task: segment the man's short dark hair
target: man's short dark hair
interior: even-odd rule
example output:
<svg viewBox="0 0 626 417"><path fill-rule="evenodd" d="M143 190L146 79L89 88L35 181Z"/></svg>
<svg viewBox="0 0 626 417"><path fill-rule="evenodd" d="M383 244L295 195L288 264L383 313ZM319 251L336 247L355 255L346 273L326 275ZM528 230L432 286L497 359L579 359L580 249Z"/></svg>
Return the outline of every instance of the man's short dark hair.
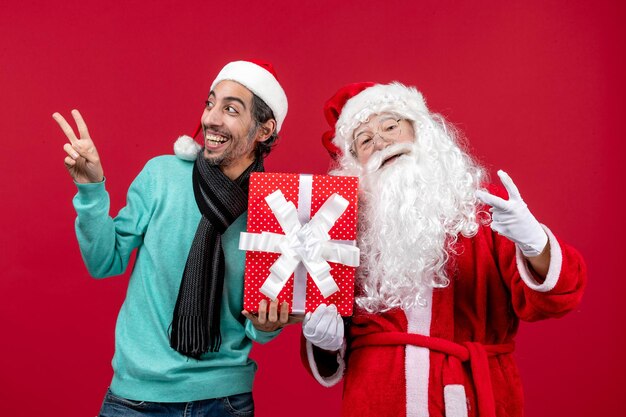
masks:
<svg viewBox="0 0 626 417"><path fill-rule="evenodd" d="M251 114L254 121L254 125L251 132L255 132L259 128L266 122L271 119L275 119L273 112L265 102L255 94L253 94L251 108ZM256 156L263 158L267 156L275 145L278 139L278 134L275 129L271 136L265 142L258 142L256 148L255 147Z"/></svg>

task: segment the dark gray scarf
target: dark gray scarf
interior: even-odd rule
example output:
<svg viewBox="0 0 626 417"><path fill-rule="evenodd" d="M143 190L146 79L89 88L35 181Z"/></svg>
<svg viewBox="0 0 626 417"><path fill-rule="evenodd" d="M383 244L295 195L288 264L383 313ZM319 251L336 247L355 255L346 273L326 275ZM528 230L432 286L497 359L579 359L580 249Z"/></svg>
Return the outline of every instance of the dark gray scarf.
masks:
<svg viewBox="0 0 626 417"><path fill-rule="evenodd" d="M224 255L221 242L222 235L237 218L247 210L249 177L251 172L264 171L262 158L257 158L234 182L221 172L218 166L209 164L203 156L203 149L198 155L193 170L193 188L196 201L202 215L186 262L171 325L170 344L172 348L189 357L199 359L203 353L219 351L221 343L220 324L220 313L225 271Z"/></svg>

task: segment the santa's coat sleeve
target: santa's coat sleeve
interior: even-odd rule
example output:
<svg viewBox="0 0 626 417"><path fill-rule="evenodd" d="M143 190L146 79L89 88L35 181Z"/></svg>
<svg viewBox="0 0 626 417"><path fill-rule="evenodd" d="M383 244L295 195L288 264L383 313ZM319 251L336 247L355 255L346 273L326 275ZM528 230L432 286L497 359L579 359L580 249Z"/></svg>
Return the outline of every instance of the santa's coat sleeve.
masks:
<svg viewBox="0 0 626 417"><path fill-rule="evenodd" d="M534 272L519 248L515 246L513 260L511 260L510 249L501 249L502 245L509 246L508 242L502 242L503 237L499 236L495 237L499 264L503 269L503 276L511 276L510 281L504 280L510 290L513 309L519 318L526 321L535 321L553 317L560 317L577 307L581 301L586 283L586 266L581 256L575 249L560 241L547 227L543 226L549 238L550 250L550 262L548 272L544 279Z"/></svg>
<svg viewBox="0 0 626 417"><path fill-rule="evenodd" d="M587 278L586 266L582 257L577 250L561 241L552 232L547 226L542 226L547 235L550 248L550 262L548 271L545 279L533 271L528 261L517 246L507 238L492 231L493 250L505 284L511 292L511 302L516 315L522 320L529 321L560 317L578 306L582 298ZM499 187L489 186L489 192L507 199L506 192Z"/></svg>
<svg viewBox="0 0 626 417"><path fill-rule="evenodd" d="M335 385L342 380L345 367L345 363L344 359L345 351L345 342L338 354L333 354L324 351L316 347L302 335L301 338L301 359L307 371L322 385L326 387L330 387Z"/></svg>

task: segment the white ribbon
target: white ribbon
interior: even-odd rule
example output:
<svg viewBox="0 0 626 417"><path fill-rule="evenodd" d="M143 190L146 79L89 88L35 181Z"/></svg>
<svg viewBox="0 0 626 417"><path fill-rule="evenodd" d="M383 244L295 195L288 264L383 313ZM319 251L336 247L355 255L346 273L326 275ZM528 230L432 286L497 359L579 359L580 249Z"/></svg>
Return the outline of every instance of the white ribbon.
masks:
<svg viewBox="0 0 626 417"><path fill-rule="evenodd" d="M277 299L278 295L298 265L302 263L325 299L340 290L330 273L331 268L328 262L338 263L354 267L359 266L359 251L357 247L342 243L332 242L328 233L333 226L349 205L349 201L335 193L330 196L309 222L301 224L296 207L293 203L286 200L280 189L264 198L285 233L284 235L269 232L253 233L242 232L238 249L282 254L270 268L270 273L259 291L272 300Z"/></svg>

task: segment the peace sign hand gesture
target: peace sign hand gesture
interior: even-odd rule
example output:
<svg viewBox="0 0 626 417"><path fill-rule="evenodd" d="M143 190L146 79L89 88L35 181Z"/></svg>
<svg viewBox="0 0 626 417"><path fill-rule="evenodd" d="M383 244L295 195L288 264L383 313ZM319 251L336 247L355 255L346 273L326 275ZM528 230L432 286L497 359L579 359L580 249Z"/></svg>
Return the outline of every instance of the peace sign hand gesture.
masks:
<svg viewBox="0 0 626 417"><path fill-rule="evenodd" d="M76 123L80 137L77 138L72 127L68 123L63 116L55 112L52 116L62 129L69 141L63 148L67 154L64 160L65 165L73 179L78 183L89 183L102 182L104 179L103 170L97 150L88 132L87 126L78 110L72 110L71 113Z"/></svg>
<svg viewBox="0 0 626 417"><path fill-rule="evenodd" d="M484 203L491 206L492 219L491 228L498 233L517 243L525 257L534 257L540 255L546 247L548 240L547 235L540 224L532 214L523 200L517 187L506 172L499 170L498 174L509 195L509 200L505 200L481 190L476 191L476 197Z"/></svg>

